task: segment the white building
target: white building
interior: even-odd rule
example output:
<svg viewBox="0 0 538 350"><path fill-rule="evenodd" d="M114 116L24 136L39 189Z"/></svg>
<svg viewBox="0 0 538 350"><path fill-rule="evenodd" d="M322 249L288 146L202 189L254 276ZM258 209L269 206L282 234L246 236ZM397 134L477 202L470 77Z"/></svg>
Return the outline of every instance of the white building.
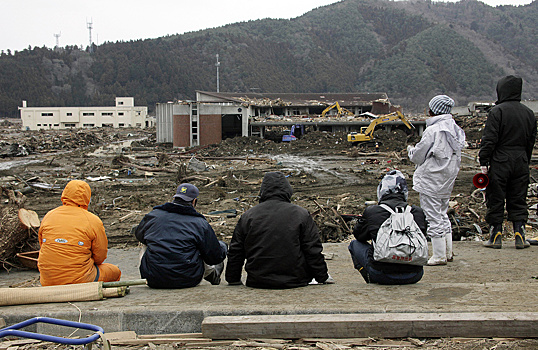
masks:
<svg viewBox="0 0 538 350"><path fill-rule="evenodd" d="M134 97L116 97L116 103L114 107L27 107L26 101L23 101L23 106L19 107L23 130L57 129L76 128L110 127L114 128L135 127L143 128L153 126L154 124L154 118L147 116L148 107L134 106Z"/></svg>

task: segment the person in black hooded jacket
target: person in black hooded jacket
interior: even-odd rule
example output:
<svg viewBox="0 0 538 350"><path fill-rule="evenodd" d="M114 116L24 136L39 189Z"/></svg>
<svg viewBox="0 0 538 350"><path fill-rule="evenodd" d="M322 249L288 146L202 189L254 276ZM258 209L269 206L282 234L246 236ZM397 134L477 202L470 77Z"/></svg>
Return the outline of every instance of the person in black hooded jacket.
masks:
<svg viewBox="0 0 538 350"><path fill-rule="evenodd" d="M199 190L192 184L184 183L179 186L172 202L157 206L143 218L139 225L133 228L136 238L147 247L141 256L140 267L141 277L146 279L148 286L153 288L170 289L193 287L199 284L203 278L215 285L220 284L220 275L224 267L223 262L226 257L227 247L225 243L218 240L212 228L204 216L195 210Z"/></svg>
<svg viewBox="0 0 538 350"><path fill-rule="evenodd" d="M350 252L354 266L361 274L367 283L373 283L390 285L409 284L418 282L423 277L423 267L419 265L379 262L373 259L374 247L369 241L376 241L379 228L389 217L390 213L378 204L367 207L354 228L353 233L356 239L351 242L348 248ZM407 207L408 189L406 181L402 173L397 170L390 170L383 178L379 184L377 189L378 203L387 205L393 210L397 207ZM427 224L424 212L421 208L413 205L411 212L422 233L426 236Z"/></svg>
<svg viewBox="0 0 538 350"><path fill-rule="evenodd" d="M307 210L291 203L292 188L284 174L280 172L268 172L264 176L260 191L260 203L243 214L236 225L229 248L225 276L227 282L231 285L241 284L242 269L246 259L245 269L247 273L246 286L258 288L279 289L307 286L314 278L318 283L334 283L328 272L327 267L322 251L322 247L317 226Z"/></svg>
<svg viewBox="0 0 538 350"><path fill-rule="evenodd" d="M528 216L526 198L529 181L529 166L536 137L537 129L536 119L532 110L521 103L522 78L510 75L500 79L496 87L498 99L495 106L488 112L487 119L483 132L479 154L479 159L482 173L487 174L490 182L486 188L486 200L487 210L485 219L490 226L490 236L488 241L484 242L484 246L497 249L502 248L502 224L504 220L504 214L505 200L508 220L512 221L515 237L515 245L518 250L530 246L525 237L525 226Z"/></svg>

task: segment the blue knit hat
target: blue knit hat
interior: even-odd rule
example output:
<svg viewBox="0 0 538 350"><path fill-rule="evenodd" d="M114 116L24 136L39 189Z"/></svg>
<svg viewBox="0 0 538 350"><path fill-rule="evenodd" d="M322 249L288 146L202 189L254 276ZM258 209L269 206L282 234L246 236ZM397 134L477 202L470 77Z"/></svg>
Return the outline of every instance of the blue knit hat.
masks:
<svg viewBox="0 0 538 350"><path fill-rule="evenodd" d="M446 95L437 95L430 100L429 104L429 108L433 113L435 115L448 114L450 113L452 108L455 104L454 100L448 96Z"/></svg>

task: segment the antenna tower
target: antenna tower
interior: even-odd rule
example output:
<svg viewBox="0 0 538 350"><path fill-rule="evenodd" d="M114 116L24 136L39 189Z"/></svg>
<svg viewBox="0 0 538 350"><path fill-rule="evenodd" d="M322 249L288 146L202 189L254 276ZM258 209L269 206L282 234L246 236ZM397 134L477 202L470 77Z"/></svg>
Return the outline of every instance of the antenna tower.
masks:
<svg viewBox="0 0 538 350"><path fill-rule="evenodd" d="M217 93L220 92L219 89L219 66L220 68L219 56L220 55L216 54L216 61L215 65L216 67L217 89Z"/></svg>
<svg viewBox="0 0 538 350"><path fill-rule="evenodd" d="M53 34L56 39L56 46L54 47L58 48L59 46L59 37L61 36L61 32L58 34Z"/></svg>
<svg viewBox="0 0 538 350"><path fill-rule="evenodd" d="M92 33L91 32L93 28L93 24L92 20L89 22L87 22L87 27L89 31L89 52L92 53L93 53L92 37Z"/></svg>

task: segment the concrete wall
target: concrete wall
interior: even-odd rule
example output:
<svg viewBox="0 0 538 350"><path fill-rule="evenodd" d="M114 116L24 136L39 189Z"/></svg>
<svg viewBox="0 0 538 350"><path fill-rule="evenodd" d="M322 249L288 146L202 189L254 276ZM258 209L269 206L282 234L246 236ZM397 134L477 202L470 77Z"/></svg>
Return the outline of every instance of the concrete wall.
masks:
<svg viewBox="0 0 538 350"><path fill-rule="evenodd" d="M134 98L132 97L116 97L115 102L116 100L116 107L134 107Z"/></svg>

